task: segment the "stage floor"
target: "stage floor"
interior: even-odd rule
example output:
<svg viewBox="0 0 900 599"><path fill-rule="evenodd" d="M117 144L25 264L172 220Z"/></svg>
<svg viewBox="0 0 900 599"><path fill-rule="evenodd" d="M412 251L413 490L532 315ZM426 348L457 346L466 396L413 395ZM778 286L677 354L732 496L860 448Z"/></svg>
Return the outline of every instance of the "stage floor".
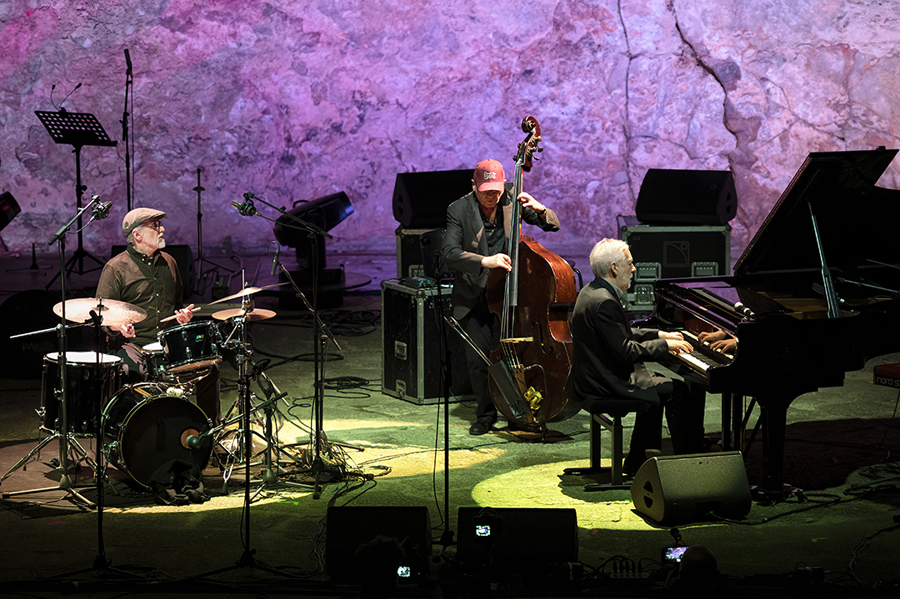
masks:
<svg viewBox="0 0 900 599"><path fill-rule="evenodd" d="M152 495L129 483L128 467L111 467L102 517L59 489L59 472L48 463L59 455L59 440L49 442L35 459L2 481L0 565L1 596L52 596L77 589L92 596L226 593L232 596L257 596L262 593L313 596L353 596L358 588L330 582L324 568L327 534L324 520L329 506L427 508L435 556L429 579L399 588L397 596L432 596L437 580L447 596L488 596L487 582L456 562L457 544L441 549L440 539L447 529L458 539L474 532L457 529L460 507L527 508L528 512L507 512L507 535L517 539L518 569L529 577L527 586L493 585L495 596L640 596L666 593L665 575L659 568L660 550L673 543L671 528L640 516L627 490L586 493L582 485L605 476L562 476L563 468L587 464L590 420L584 413L551 425L545 439L510 431L501 419L497 429L480 438L467 435L475 407L469 400L449 404L449 451L445 457L443 406L414 404L382 393L382 338L380 281L396 276L394 255L346 255L338 258L355 287L345 290L339 306L322 307L321 314L342 348L327 344L320 426L329 443L319 498L309 484L310 430L315 428L314 346L309 314L266 291L255 295L256 306L277 314L248 326L253 361L271 360L266 373L286 397L278 402L277 443L288 446L279 480L300 481L301 487L270 485L258 492L260 465L251 467L251 506L244 506L243 465L234 468L226 485L218 456L212 456L205 470L206 503L159 506ZM803 493L773 505L754 501L746 518L738 521L692 521L677 526L685 545L705 545L715 557L721 577L716 590L736 596L784 595L810 592L894 595L900 551L896 521L900 506L897 486L900 434L895 417L899 390L872 384L873 365L900 361L900 353L874 359L861 371L848 373L844 386L801 396L788 409L785 479ZM34 412L44 404L41 376L14 377L8 372L0 381L0 472L5 472L39 444L41 419ZM577 558L584 570L582 582L565 583L560 573L533 557L561 542L542 525L548 510L569 508L576 513ZM46 257L32 270L30 256L0 261L4 276L2 302L28 291L43 292L55 273ZM263 287L277 282L269 273L270 256L242 258L246 284ZM221 364L223 413L238 402L238 373L227 351ZM67 277L69 297L91 297L99 270ZM706 430L714 445L720 434L720 397L707 396ZM86 464L71 473L79 495L96 503L91 469ZM745 458L751 484L761 477L761 439L756 440ZM209 314L233 302L210 306L212 285L201 284L192 300ZM136 452L130 463L136 470L153 466L158 454ZM132 579L117 571L96 575L96 560L101 553ZM75 436L89 457L96 455L95 437ZM378 526L378 511L362 511L366 526ZM329 539L346 554L357 539ZM50 487L50 491L5 497L11 492ZM449 460L448 495L445 503L444 460ZM242 277L233 275L228 292L237 292ZM382 522L388 535L397 525L390 517ZM253 381L250 389L261 399L266 391ZM263 427L254 425L257 450ZM608 435L603 435L604 457L608 457ZM249 509L249 537L243 514ZM498 567L490 578L505 577ZM40 363L28 367L40 374Z"/></svg>

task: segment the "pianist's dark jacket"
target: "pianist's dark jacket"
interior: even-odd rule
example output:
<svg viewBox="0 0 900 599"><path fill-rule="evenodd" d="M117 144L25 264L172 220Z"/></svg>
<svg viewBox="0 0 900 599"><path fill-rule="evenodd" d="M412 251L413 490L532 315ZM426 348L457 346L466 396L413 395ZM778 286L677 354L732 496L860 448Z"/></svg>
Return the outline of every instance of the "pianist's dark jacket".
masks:
<svg viewBox="0 0 900 599"><path fill-rule="evenodd" d="M656 386L671 379L653 374L644 366L644 361L655 361L668 356L668 346L665 340L658 338L658 330L631 328L619 295L624 296L623 292L604 279L597 278L579 292L572 317L571 328L573 339L573 364L567 386L570 400L581 403L583 408L590 411L589 401L599 399L634 399L658 405L660 401Z"/></svg>

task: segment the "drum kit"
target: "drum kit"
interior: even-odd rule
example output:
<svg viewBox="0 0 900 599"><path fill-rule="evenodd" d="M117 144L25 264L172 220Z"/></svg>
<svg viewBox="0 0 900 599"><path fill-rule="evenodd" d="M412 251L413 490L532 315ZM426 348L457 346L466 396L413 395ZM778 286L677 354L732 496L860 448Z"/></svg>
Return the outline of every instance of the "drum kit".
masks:
<svg viewBox="0 0 900 599"><path fill-rule="evenodd" d="M235 430L223 430L226 425L245 420L249 423L249 415L241 414L216 427L199 407L190 401L194 391L194 383L222 360L222 349L234 350L239 356L241 397L249 393L249 379L259 373L250 363L245 323L274 317L274 311L253 308L248 296L267 288L248 287L236 294L219 299L213 304L243 297L243 307L213 312L213 321L193 321L158 331L158 341L139 348L146 382L121 386L126 370L122 358L104 353L79 351L65 352L64 373L59 352L44 355L39 429L50 434L0 478L0 482L25 465L48 443L60 438L60 454L70 448L80 455L75 462L86 461L99 476L99 452L140 486L150 490L152 474L173 460L179 460L203 470L209 463L214 445L225 435L234 434ZM139 322L147 316L143 309L126 302L97 298L78 298L56 304L53 311L73 323L67 328L91 324L109 326ZM79 442L79 438L98 438L98 459L93 461ZM282 394L250 409L254 412L270 405L287 394ZM250 460L252 450L239 443L240 459ZM68 456L60 455L60 469L66 476ZM270 420L266 432L267 454L272 443ZM54 328L20 334L16 337L46 333ZM3 495L31 493L50 489L9 492ZM226 336L220 326L227 323L233 326Z"/></svg>

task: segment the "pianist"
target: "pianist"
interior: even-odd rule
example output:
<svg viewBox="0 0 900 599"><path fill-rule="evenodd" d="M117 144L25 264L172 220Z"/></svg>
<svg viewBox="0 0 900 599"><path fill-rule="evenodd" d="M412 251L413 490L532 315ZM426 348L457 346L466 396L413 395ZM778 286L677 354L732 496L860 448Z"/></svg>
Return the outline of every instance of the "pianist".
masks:
<svg viewBox="0 0 900 599"><path fill-rule="evenodd" d="M601 411L600 399L618 399L643 403L646 410L637 412L628 454L623 467L625 473L632 476L646 459L646 451L661 449L663 409L666 416L675 454L695 453L702 450L705 391L698 386L649 371L643 362L662 359L669 353L691 352L693 348L679 333L632 328L627 319L623 303L635 269L628 245L621 240L605 239L595 245L590 255L590 263L595 279L579 292L571 322L573 341L573 363L567 386L569 397L587 411Z"/></svg>

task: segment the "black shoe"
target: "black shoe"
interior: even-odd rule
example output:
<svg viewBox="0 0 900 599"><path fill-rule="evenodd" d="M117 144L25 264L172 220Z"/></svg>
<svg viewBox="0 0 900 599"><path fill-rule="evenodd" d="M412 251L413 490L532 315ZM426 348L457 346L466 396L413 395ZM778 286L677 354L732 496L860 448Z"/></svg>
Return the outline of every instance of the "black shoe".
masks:
<svg viewBox="0 0 900 599"><path fill-rule="evenodd" d="M491 416L482 416L475 421L470 427L469 434L477 436L485 434L491 430L492 426L496 420L496 418Z"/></svg>

